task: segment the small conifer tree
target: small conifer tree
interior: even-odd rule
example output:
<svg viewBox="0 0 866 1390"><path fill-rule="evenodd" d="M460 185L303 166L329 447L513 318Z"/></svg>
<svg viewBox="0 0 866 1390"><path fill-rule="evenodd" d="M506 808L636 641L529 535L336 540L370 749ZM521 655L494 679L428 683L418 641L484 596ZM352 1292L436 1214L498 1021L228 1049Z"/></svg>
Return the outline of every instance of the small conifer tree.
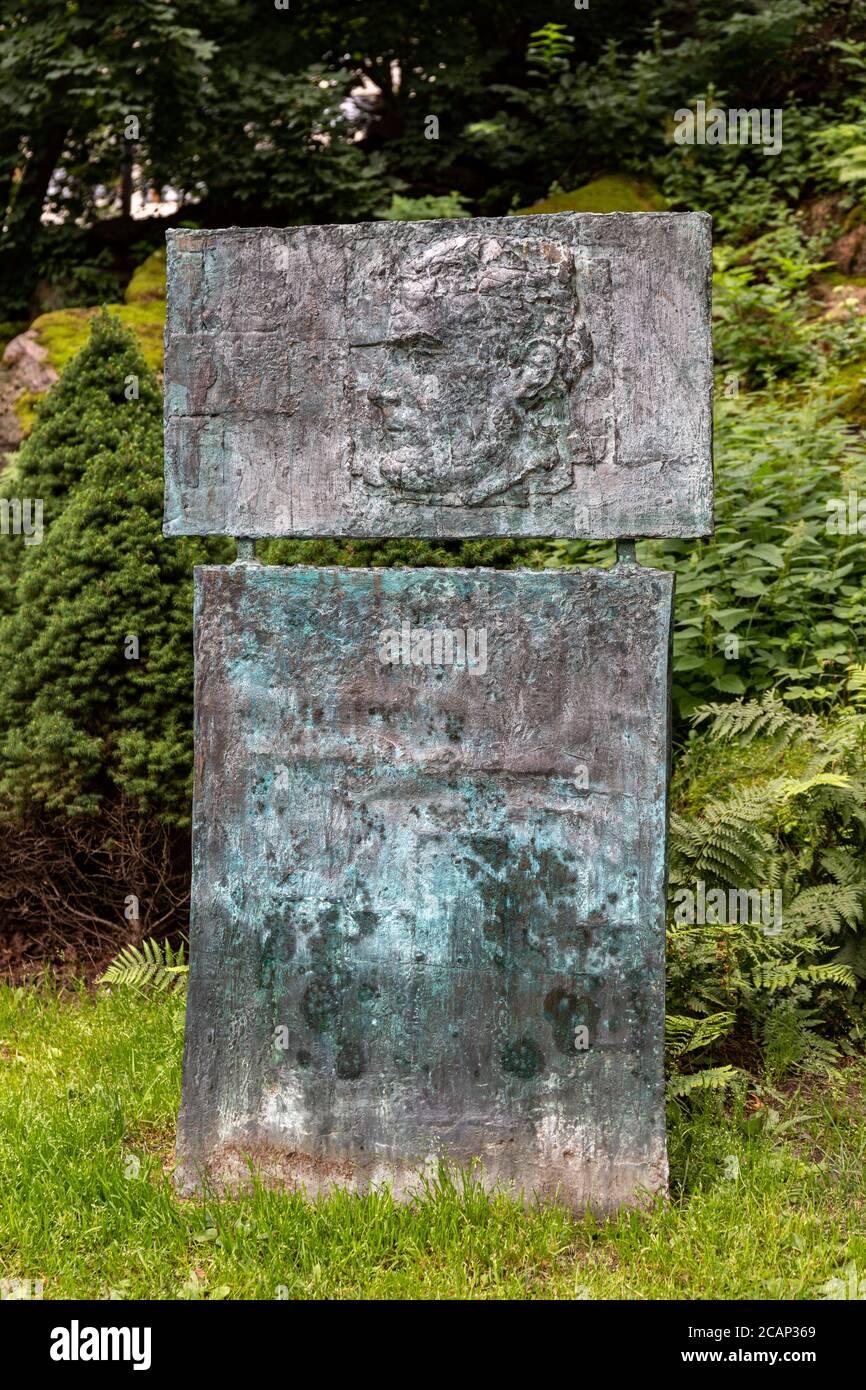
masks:
<svg viewBox="0 0 866 1390"><path fill-rule="evenodd" d="M17 485L23 494L43 497L46 511L43 543L19 547L12 563L7 560L7 609L0 617L0 805L20 814L34 810L91 815L120 794L134 807L182 825L188 818L192 756L192 564L205 557L201 544L164 539L161 531L163 491L161 398L157 382L141 357L132 334L105 313L95 319L90 340L49 395L22 456Z"/></svg>

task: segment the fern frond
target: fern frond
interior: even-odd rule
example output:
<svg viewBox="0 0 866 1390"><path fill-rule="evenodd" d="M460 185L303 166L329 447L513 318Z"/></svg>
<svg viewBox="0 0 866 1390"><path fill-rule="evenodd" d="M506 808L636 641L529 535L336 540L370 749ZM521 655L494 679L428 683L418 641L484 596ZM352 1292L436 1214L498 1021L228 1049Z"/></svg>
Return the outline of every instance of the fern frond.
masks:
<svg viewBox="0 0 866 1390"><path fill-rule="evenodd" d="M709 736L715 741L739 741L747 744L760 737L770 738L780 748L790 746L810 733L814 722L811 716L796 713L773 692L768 690L760 700L737 700L721 703L711 703L701 707L692 716L692 722L696 727L710 719Z"/></svg>
<svg viewBox="0 0 866 1390"><path fill-rule="evenodd" d="M825 791L840 792L850 795L854 789L851 776L827 772L821 772L803 779L781 778L770 784L777 789L778 804L783 804L796 797L806 795L818 790Z"/></svg>
<svg viewBox="0 0 866 1390"><path fill-rule="evenodd" d="M828 982L852 988L856 987L857 980L852 970L846 965L838 963L813 964L805 965L797 960L764 962L757 967L755 973L755 982L758 986L772 993L783 989L789 989L798 983L813 983Z"/></svg>
<svg viewBox="0 0 866 1390"><path fill-rule="evenodd" d="M161 942L151 938L143 940L140 947L130 944L124 946L97 982L101 985L117 985L141 989L150 988L160 991L166 991L174 987L189 970L184 960L184 946L182 942L175 951L168 941Z"/></svg>
<svg viewBox="0 0 866 1390"><path fill-rule="evenodd" d="M834 935L845 929L853 929L862 925L864 914L864 900L866 896L866 884L843 886L837 882L813 886L804 889L785 907L784 918L787 926L796 926L801 924L826 936Z"/></svg>
<svg viewBox="0 0 866 1390"><path fill-rule="evenodd" d="M667 1090L668 1098L681 1098L697 1091L722 1090L734 1083L744 1073L739 1069L729 1065L711 1068L687 1075L674 1074L669 1080Z"/></svg>
<svg viewBox="0 0 866 1390"><path fill-rule="evenodd" d="M670 871L672 884L684 884L699 878L728 887L769 881L769 863L773 860L775 841L759 822L770 817L776 805L776 798L760 789L742 793L727 802L711 801L700 818L690 821L673 814L670 821Z"/></svg>
<svg viewBox="0 0 866 1390"><path fill-rule="evenodd" d="M866 710L866 665L858 664L853 664L848 667L847 690L853 704L859 709Z"/></svg>
<svg viewBox="0 0 866 1390"><path fill-rule="evenodd" d="M864 868L862 857L856 856L843 847L836 845L826 851L821 857L820 862L821 866L835 883L844 886L852 886L859 885L866 888L866 884L862 883Z"/></svg>
<svg viewBox="0 0 866 1390"><path fill-rule="evenodd" d="M670 1056L677 1058L689 1051L693 1051L710 1045L729 1034L735 1024L735 1013L726 1010L702 1017L694 1018L678 1015L666 1015L665 1022L666 1039Z"/></svg>
<svg viewBox="0 0 866 1390"><path fill-rule="evenodd" d="M866 710L861 706L843 711L831 727L826 742L827 749L837 757L861 753L866 741Z"/></svg>

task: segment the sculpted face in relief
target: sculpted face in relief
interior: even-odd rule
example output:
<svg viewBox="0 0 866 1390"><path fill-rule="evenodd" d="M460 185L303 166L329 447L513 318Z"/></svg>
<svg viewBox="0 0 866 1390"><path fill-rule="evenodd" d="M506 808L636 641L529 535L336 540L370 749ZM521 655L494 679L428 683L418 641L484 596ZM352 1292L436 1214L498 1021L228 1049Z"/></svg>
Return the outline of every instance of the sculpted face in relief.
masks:
<svg viewBox="0 0 866 1390"><path fill-rule="evenodd" d="M351 364L364 415L356 435L352 472L371 488L399 495L401 500L469 507L529 490L552 493L571 486L580 441L575 438L570 397L594 353L589 331L580 313L574 258L568 247L541 239L513 240L459 235L433 244L411 260L394 282L381 339L352 343Z"/></svg>

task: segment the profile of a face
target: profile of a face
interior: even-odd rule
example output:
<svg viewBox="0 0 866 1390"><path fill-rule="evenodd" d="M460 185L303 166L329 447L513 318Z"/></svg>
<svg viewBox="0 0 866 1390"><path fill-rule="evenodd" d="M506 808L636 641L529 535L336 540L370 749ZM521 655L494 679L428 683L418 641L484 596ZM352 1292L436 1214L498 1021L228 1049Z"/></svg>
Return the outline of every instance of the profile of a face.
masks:
<svg viewBox="0 0 866 1390"><path fill-rule="evenodd" d="M573 259L568 248L541 240L517 242L460 235L432 247L413 261L397 282L382 340L376 344L366 393L375 459L361 456L366 481L398 491L406 498L470 506L505 493L530 475L555 487L569 454L569 390L592 358L588 328L579 318Z"/></svg>

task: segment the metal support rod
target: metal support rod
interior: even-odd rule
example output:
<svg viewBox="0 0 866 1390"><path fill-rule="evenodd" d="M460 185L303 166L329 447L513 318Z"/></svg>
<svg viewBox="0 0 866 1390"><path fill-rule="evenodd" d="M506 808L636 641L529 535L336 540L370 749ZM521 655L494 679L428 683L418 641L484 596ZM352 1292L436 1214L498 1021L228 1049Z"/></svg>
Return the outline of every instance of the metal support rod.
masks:
<svg viewBox="0 0 866 1390"><path fill-rule="evenodd" d="M255 539L244 537L236 537L237 555L235 562L237 564L258 564L259 562L256 557L256 544Z"/></svg>

